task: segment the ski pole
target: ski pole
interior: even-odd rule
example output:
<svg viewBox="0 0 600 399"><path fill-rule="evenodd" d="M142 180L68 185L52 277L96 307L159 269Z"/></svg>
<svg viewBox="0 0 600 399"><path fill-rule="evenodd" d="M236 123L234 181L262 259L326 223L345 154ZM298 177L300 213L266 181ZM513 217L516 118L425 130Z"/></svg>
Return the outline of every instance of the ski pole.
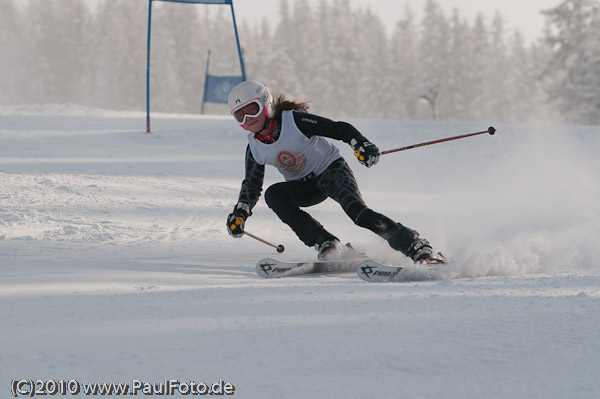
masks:
<svg viewBox="0 0 600 399"><path fill-rule="evenodd" d="M383 155L391 153L410 149L438 143L459 139L487 133L493 135L497 130L493 127L489 127L488 130L462 135L431 141L399 148L384 151L380 152L380 155Z"/></svg>
<svg viewBox="0 0 600 399"><path fill-rule="evenodd" d="M282 253L284 250L285 249L283 245L276 245L269 242L265 240L246 231L244 231L244 234L261 242L272 247L276 248L276 249L278 253Z"/></svg>

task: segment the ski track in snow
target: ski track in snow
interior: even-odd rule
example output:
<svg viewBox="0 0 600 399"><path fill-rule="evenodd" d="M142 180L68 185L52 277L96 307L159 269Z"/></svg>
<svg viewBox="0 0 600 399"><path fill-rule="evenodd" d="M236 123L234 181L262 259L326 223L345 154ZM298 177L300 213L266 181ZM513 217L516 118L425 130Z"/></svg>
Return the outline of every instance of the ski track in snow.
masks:
<svg viewBox="0 0 600 399"><path fill-rule="evenodd" d="M232 239L225 232L225 220L235 202L243 175L244 133L230 118L186 115L155 115L152 135L145 135L144 114L111 112L66 105L0 107L0 315L2 340L0 390L8 393L11 379L78 379L82 382L162 382L165 378L213 382L223 379L236 386L235 398L322 398L408 397L431 398L596 398L600 393L594 372L600 367L600 346L596 339L600 325L600 186L599 127L540 125L505 125L493 122L499 132L383 156L379 164L368 170L357 163L345 143L337 144L355 172L365 201L374 209L416 229L454 262L432 279L418 273L412 283L368 284L352 275L295 277L275 280L260 279L253 270L257 259L269 256L294 261L314 259L315 251L302 245L260 199L247 224L247 230L287 248L283 255L250 238ZM349 119L382 150L487 129L479 123ZM353 225L330 199L308 211L341 238L383 262L407 264L407 259L391 250L380 238ZM268 167L265 186L282 179Z"/></svg>

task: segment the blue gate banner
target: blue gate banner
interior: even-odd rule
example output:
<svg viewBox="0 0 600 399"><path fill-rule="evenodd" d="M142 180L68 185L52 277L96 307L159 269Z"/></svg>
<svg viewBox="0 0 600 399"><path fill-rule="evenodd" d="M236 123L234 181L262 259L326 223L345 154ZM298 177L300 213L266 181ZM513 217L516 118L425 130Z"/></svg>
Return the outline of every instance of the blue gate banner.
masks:
<svg viewBox="0 0 600 399"><path fill-rule="evenodd" d="M243 81L242 76L222 76L206 75L204 98L204 102L221 103L227 103L229 93L233 88L235 86Z"/></svg>

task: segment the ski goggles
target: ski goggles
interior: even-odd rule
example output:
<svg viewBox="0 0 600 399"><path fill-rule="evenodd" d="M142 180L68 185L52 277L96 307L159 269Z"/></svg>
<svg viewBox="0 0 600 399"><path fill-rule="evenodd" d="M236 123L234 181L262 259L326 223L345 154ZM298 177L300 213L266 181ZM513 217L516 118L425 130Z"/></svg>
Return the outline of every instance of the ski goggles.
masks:
<svg viewBox="0 0 600 399"><path fill-rule="evenodd" d="M237 108L231 111L231 112L234 117L240 124L244 125L246 122L248 117L258 117L263 111L264 106L261 101L257 98L252 100L248 103L244 104Z"/></svg>

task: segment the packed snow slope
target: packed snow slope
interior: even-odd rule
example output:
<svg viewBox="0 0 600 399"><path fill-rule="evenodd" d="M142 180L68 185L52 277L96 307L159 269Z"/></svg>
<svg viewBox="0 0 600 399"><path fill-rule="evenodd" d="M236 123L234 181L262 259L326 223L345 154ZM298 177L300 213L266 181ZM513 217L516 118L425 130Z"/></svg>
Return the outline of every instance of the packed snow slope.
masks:
<svg viewBox="0 0 600 399"><path fill-rule="evenodd" d="M364 198L369 206L417 230L453 261L443 280L382 284L365 283L354 275L297 277L277 280L260 279L254 272L255 261L267 256L292 261L315 259L316 251L303 246L288 227L280 223L261 198L246 226L248 231L287 248L282 254L248 237L233 239L225 231L225 220L234 205L244 173L245 132L230 118L183 115L155 115L151 135L144 134L144 114L122 113L58 106L0 107L0 393L9 398L13 379L130 383L164 383L164 379L211 384L221 379L235 386L234 398L599 398L597 372L600 368L600 127L541 125L506 125L498 121L471 123L349 119L354 125L383 150L496 127L497 132L386 155L370 170L357 163L345 143L338 145L355 172ZM328 200L309 211L331 231L373 257L389 263L410 263L370 232L353 225L335 202ZM269 167L264 188L282 178Z"/></svg>

